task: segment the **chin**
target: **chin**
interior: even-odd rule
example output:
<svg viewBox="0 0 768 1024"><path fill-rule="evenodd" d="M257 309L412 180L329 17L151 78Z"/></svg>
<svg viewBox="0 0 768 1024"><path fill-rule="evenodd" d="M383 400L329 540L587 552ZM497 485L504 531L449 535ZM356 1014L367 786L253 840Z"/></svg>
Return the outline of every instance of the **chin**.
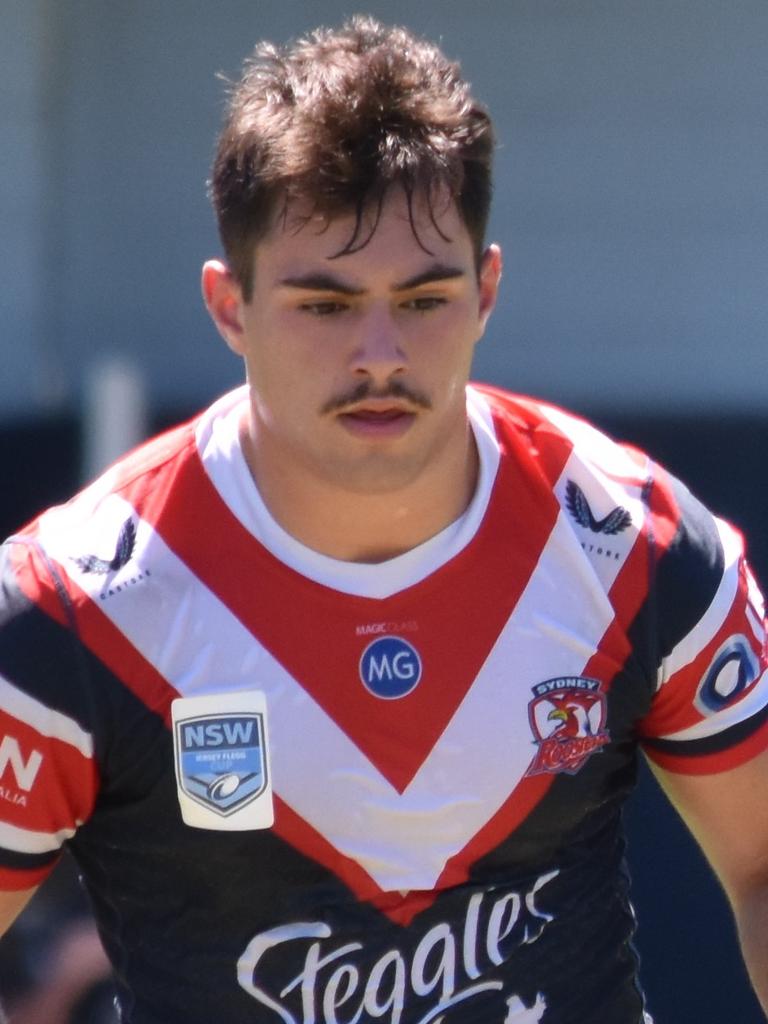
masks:
<svg viewBox="0 0 768 1024"><path fill-rule="evenodd" d="M416 482L423 470L423 463L415 464L413 460L397 460L378 457L363 463L340 465L329 475L326 468L325 476L335 486L346 491L364 496L386 495L401 491Z"/></svg>

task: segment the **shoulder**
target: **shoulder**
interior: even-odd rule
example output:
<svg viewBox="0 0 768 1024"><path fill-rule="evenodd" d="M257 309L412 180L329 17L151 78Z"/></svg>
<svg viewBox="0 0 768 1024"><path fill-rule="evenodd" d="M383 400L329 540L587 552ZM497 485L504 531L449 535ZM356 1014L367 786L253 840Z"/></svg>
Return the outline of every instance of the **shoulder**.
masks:
<svg viewBox="0 0 768 1024"><path fill-rule="evenodd" d="M524 441L532 452L552 457L558 455L561 463L568 459L577 460L620 479L643 480L648 476L649 457L635 446L612 438L583 417L537 398L516 394L485 384L472 384L471 393L486 404L492 416L499 441L503 444L513 438Z"/></svg>
<svg viewBox="0 0 768 1024"><path fill-rule="evenodd" d="M612 437L581 416L536 398L514 394L495 387L473 384L472 392L488 405L500 445L523 439L529 452L543 460L541 465L548 467L552 486L563 493L563 503L583 525L587 525L589 515L583 499L601 491L637 493L648 516L654 518L654 538L667 548L671 534L677 534L680 527L688 538L699 535L706 548L716 532L713 514L695 498L684 484L643 450L631 443Z"/></svg>
<svg viewBox="0 0 768 1024"><path fill-rule="evenodd" d="M72 573L103 575L127 563L137 542L138 518L148 503L168 500L186 465L196 461L195 419L150 439L115 462L100 476L63 504L50 507L6 540L2 548L3 614L7 620L30 603L67 626L72 605L83 596L69 585Z"/></svg>
<svg viewBox="0 0 768 1024"><path fill-rule="evenodd" d="M99 476L65 502L48 508L9 538L8 543L15 545L34 545L46 547L44 538L53 534L74 533L89 528L92 521L100 516L102 509L120 499L138 508L166 479L170 488L185 463L196 460L196 419L168 430L146 441L114 462Z"/></svg>
<svg viewBox="0 0 768 1024"><path fill-rule="evenodd" d="M621 536L624 542L635 538L647 524L647 493L655 469L647 454L632 446L615 440L581 417L546 402L483 385L472 388L473 396L486 404L503 458L523 468L529 478L538 478L557 500L566 520L584 542Z"/></svg>
<svg viewBox="0 0 768 1024"><path fill-rule="evenodd" d="M582 417L538 399L517 395L486 385L473 385L473 390L489 407L500 446L512 459L524 459L531 468L544 475L561 508L563 516L606 584L613 585L617 571L632 553L631 564L656 585L657 593L666 607L658 610L677 622L684 607L694 622L713 598L727 565L737 563L742 552L741 538L734 529L714 515L682 483L641 448L611 437Z"/></svg>

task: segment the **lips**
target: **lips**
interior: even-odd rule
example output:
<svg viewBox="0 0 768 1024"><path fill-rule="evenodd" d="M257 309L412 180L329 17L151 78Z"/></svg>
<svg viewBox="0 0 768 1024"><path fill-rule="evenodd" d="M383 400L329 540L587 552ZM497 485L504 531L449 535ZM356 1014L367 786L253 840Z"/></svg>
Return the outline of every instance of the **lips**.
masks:
<svg viewBox="0 0 768 1024"><path fill-rule="evenodd" d="M373 422L380 421L386 421L395 419L398 417L406 414L405 410L397 408L383 409L371 409L363 408L344 414L354 418L359 419L369 420Z"/></svg>
<svg viewBox="0 0 768 1024"><path fill-rule="evenodd" d="M377 407L365 405L353 408L344 412L339 415L339 420L346 429L355 434L370 437L390 438L399 436L408 430L416 418L416 414L408 409L400 406L391 406Z"/></svg>

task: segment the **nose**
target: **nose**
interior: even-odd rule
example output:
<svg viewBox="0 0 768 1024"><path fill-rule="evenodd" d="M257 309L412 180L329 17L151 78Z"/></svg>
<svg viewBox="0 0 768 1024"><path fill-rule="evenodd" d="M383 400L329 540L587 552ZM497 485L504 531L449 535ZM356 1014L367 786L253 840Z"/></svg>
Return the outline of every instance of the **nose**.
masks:
<svg viewBox="0 0 768 1024"><path fill-rule="evenodd" d="M407 360L401 331L391 310L378 308L369 310L362 319L351 361L351 368L356 375L368 377L382 383L406 368Z"/></svg>

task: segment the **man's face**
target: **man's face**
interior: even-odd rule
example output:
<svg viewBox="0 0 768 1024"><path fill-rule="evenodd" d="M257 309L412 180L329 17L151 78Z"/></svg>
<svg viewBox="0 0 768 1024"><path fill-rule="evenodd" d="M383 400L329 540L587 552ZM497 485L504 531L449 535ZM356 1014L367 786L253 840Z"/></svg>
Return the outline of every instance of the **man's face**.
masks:
<svg viewBox="0 0 768 1024"><path fill-rule="evenodd" d="M253 298L237 304L236 330L219 326L231 347L244 356L252 400L251 461L257 472L264 457L287 473L308 473L341 489L382 494L407 486L451 445L466 441L464 394L474 348L495 300L501 259L495 246L484 255L479 280L470 237L453 203L438 204L433 221L423 203L414 202L415 238L404 194L398 190L386 198L378 225L369 241L360 250L338 257L353 232L353 217L280 222L255 248Z"/></svg>

